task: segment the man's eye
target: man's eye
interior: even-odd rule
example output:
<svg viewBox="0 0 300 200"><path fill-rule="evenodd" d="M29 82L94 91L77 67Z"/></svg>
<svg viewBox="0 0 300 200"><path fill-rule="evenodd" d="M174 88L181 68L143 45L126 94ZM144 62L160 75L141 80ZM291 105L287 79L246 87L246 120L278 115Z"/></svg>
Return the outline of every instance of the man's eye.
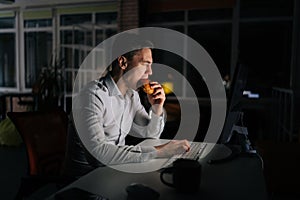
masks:
<svg viewBox="0 0 300 200"><path fill-rule="evenodd" d="M143 63L142 65L146 67L149 67L151 65L148 63Z"/></svg>

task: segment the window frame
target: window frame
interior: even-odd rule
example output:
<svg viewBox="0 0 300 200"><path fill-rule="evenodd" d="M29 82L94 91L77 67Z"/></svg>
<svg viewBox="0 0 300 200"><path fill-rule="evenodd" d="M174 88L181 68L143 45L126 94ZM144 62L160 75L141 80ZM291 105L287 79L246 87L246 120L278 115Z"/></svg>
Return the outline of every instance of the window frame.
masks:
<svg viewBox="0 0 300 200"><path fill-rule="evenodd" d="M18 23L19 13L14 9L12 10L2 12L5 13L13 13L13 17L15 21L14 28L8 28L0 29L0 34L5 33L12 33L14 34L15 42L15 58L16 56L14 63L15 61L15 74L14 74L16 82L16 86L14 87L8 87L6 86L0 87L0 92L18 92L20 89L20 81L18 77L19 71L18 63L20 62L19 57L20 50L19 52L19 38Z"/></svg>

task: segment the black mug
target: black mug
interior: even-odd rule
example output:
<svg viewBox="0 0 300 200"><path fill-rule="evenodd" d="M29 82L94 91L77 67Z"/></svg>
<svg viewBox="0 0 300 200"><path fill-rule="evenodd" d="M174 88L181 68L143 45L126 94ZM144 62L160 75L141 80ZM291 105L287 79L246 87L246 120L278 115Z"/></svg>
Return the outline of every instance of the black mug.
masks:
<svg viewBox="0 0 300 200"><path fill-rule="evenodd" d="M178 191L183 192L195 192L199 189L201 181L201 172L202 168L200 163L196 160L184 159L177 159L177 160L173 162L173 166L169 168L163 169L160 174L160 178L162 182L166 185L174 188ZM164 179L164 174L166 174L167 173L171 173L173 177L173 181L172 183L168 182Z"/></svg>

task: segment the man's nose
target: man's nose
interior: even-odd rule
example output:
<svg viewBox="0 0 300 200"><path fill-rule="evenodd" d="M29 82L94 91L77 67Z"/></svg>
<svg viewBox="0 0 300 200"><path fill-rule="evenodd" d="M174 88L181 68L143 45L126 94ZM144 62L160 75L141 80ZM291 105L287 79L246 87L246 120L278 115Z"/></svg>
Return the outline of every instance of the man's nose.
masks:
<svg viewBox="0 0 300 200"><path fill-rule="evenodd" d="M145 73L149 75L152 75L152 66L151 65L147 65Z"/></svg>

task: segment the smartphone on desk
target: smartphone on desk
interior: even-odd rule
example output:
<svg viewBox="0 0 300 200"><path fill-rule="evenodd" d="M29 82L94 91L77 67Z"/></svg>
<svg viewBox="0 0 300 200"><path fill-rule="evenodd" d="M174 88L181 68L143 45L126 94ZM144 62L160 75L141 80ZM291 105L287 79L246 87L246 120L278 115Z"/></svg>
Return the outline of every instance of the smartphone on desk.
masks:
<svg viewBox="0 0 300 200"><path fill-rule="evenodd" d="M55 200L71 200L75 199L86 200L109 200L109 199L97 194L94 194L85 190L79 188L73 187L71 188L69 188L60 192L55 195Z"/></svg>

